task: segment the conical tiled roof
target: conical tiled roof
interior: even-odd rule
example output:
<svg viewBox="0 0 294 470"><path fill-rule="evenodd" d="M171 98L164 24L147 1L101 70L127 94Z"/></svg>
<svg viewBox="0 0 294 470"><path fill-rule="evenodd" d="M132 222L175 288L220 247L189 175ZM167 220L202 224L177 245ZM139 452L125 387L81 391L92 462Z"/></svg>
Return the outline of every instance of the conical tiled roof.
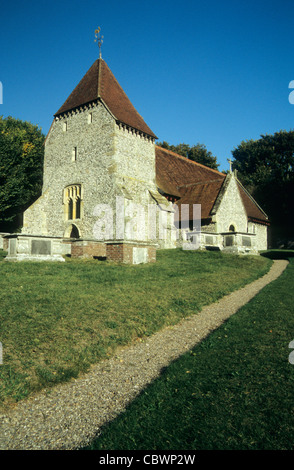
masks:
<svg viewBox="0 0 294 470"><path fill-rule="evenodd" d="M103 101L113 116L116 120L148 135L156 139L155 135L147 125L140 114L136 110L103 59L98 59L93 64L67 99L54 116L56 116L72 110L88 103L99 100Z"/></svg>

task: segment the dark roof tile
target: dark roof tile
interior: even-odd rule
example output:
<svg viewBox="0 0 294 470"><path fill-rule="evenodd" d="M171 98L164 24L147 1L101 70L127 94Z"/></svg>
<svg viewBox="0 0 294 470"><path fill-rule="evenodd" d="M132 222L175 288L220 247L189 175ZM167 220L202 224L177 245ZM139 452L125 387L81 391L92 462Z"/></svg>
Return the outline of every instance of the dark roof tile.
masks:
<svg viewBox="0 0 294 470"><path fill-rule="evenodd" d="M101 99L106 105L116 120L156 139L155 135L147 125L142 117L136 110L114 76L107 65L102 59L97 59L87 72L55 115L55 117L65 112L70 111L90 102Z"/></svg>
<svg viewBox="0 0 294 470"><path fill-rule="evenodd" d="M248 218L255 220L256 222L265 223L269 224L268 218L267 216L252 197L246 190L238 180L238 187L241 198L247 214Z"/></svg>
<svg viewBox="0 0 294 470"><path fill-rule="evenodd" d="M163 193L175 196L180 197L178 204L201 204L201 218L208 218L217 196L225 178L224 174L216 170L210 168L181 156L169 150L156 146L156 181L159 188Z"/></svg>
<svg viewBox="0 0 294 470"><path fill-rule="evenodd" d="M227 175L181 156L169 150L156 146L156 180L158 188L166 195L176 196L178 199L177 203L180 215L180 204L190 204L190 218L193 218L192 204L201 204L201 218L204 219L211 217L211 212L219 195ZM238 180L237 181L239 190L242 201L248 217L255 220L260 223L268 223L268 219L266 215Z"/></svg>

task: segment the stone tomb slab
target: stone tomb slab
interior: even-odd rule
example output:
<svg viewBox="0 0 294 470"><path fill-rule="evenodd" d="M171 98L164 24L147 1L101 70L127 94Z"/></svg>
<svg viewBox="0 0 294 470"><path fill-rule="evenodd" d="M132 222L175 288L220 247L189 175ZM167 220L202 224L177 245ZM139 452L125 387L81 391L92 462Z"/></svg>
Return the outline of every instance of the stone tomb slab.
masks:
<svg viewBox="0 0 294 470"><path fill-rule="evenodd" d="M133 247L133 264L137 264L146 263L148 262L148 251L147 247Z"/></svg>
<svg viewBox="0 0 294 470"><path fill-rule="evenodd" d="M34 255L51 255L51 240L46 240L40 239L42 240L32 240L31 245L31 254Z"/></svg>
<svg viewBox="0 0 294 470"><path fill-rule="evenodd" d="M65 261L62 255L64 252L64 247L65 245L62 238L26 235L18 234L12 234L6 237L8 240L8 254L4 260L6 261Z"/></svg>

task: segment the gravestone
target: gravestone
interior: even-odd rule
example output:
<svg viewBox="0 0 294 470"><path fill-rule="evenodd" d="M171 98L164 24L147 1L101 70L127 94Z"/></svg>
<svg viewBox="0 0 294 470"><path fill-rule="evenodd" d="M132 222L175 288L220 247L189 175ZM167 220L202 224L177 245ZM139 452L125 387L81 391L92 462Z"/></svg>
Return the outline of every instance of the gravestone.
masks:
<svg viewBox="0 0 294 470"><path fill-rule="evenodd" d="M243 236L242 239L242 245L245 246L251 247L251 241L250 237Z"/></svg>
<svg viewBox="0 0 294 470"><path fill-rule="evenodd" d="M146 247L133 247L133 264L137 264L146 263L148 262L148 252Z"/></svg>
<svg viewBox="0 0 294 470"><path fill-rule="evenodd" d="M31 249L31 254L34 255L51 255L51 241L49 240L32 240Z"/></svg>
<svg viewBox="0 0 294 470"><path fill-rule="evenodd" d="M214 240L212 236L206 236L205 239L205 243L211 245L215 244L214 243Z"/></svg>
<svg viewBox="0 0 294 470"><path fill-rule="evenodd" d="M226 248L228 246L233 246L234 237L232 236L226 236L225 239L225 244Z"/></svg>

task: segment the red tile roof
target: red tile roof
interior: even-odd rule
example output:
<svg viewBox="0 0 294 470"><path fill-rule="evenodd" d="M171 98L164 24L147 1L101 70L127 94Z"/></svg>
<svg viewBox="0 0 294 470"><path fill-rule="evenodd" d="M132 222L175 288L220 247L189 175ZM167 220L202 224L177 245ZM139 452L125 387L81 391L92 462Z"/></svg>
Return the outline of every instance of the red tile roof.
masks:
<svg viewBox="0 0 294 470"><path fill-rule="evenodd" d="M183 194L182 188L183 186L200 182L205 182L213 180L224 180L225 176L224 174L216 170L210 168L181 156L169 150L156 146L156 176L158 185L165 193L170 194L179 195Z"/></svg>
<svg viewBox="0 0 294 470"><path fill-rule="evenodd" d="M208 218L219 192L225 178L224 174L198 163L181 156L169 150L156 146L156 181L159 188L163 193L176 196L180 198L178 204L201 204L201 218ZM192 205L189 210L192 211Z"/></svg>
<svg viewBox="0 0 294 470"><path fill-rule="evenodd" d="M148 135L156 139L155 135L147 125L140 114L136 110L114 76L107 65L102 59L98 59L93 64L67 99L57 112L55 116L74 109L85 104L102 99L116 120Z"/></svg>
<svg viewBox="0 0 294 470"><path fill-rule="evenodd" d="M190 160L175 153L169 150L156 146L156 180L158 188L166 195L176 196L178 199L177 204L180 208L180 204L190 204L190 217L192 220L192 204L201 204L201 218L204 219L210 218L213 207L226 179L226 175L203 165ZM261 223L268 223L268 219L262 210L237 179L240 193L248 218L253 219Z"/></svg>
<svg viewBox="0 0 294 470"><path fill-rule="evenodd" d="M201 218L206 219L211 217L211 211L213 207L218 196L220 190L223 184L223 180L219 179L219 180L212 181L205 183L198 183L193 186L187 189L182 197L179 201L180 204L190 204L190 221L193 217L192 204L201 204Z"/></svg>

